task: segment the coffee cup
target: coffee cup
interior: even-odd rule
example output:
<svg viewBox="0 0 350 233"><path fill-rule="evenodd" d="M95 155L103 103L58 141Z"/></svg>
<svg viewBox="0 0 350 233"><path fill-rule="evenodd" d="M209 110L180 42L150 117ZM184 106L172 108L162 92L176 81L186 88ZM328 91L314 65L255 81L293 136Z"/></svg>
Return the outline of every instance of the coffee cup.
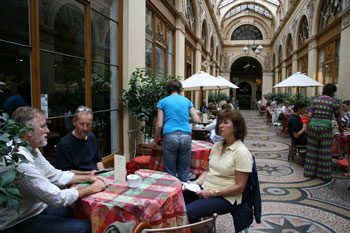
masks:
<svg viewBox="0 0 350 233"><path fill-rule="evenodd" d="M142 177L138 175L132 174L131 174L127 176L127 183L128 187L133 188L139 187L140 186L142 181Z"/></svg>

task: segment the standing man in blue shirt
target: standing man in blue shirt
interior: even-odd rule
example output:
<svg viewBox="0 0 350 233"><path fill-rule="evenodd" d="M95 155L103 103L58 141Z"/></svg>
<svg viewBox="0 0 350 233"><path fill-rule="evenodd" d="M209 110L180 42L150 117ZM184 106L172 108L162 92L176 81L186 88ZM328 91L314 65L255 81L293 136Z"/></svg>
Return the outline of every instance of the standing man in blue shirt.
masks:
<svg viewBox="0 0 350 233"><path fill-rule="evenodd" d="M84 174L87 172L93 172L104 169L101 156L99 151L97 139L93 133L90 133L92 124L93 115L91 109L84 106L79 106L74 113L73 122L75 129L70 133L61 139L57 146L57 160L56 164L59 169L65 170L69 170L77 174Z"/></svg>

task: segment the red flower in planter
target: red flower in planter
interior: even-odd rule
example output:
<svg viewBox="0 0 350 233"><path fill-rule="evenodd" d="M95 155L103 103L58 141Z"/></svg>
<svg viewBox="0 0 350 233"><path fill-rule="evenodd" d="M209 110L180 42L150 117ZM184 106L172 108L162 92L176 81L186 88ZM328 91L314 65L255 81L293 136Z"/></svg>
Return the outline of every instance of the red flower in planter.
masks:
<svg viewBox="0 0 350 233"><path fill-rule="evenodd" d="M135 172L135 171L139 170L139 168L135 163L134 161L130 161L126 163L126 168L127 174L134 174Z"/></svg>

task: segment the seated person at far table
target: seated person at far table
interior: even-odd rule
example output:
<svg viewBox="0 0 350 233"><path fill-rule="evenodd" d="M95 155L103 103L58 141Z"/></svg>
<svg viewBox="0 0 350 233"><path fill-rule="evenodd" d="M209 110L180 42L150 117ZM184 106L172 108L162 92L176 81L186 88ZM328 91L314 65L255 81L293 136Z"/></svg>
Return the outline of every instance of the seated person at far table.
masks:
<svg viewBox="0 0 350 233"><path fill-rule="evenodd" d="M216 133L218 126L217 122L217 118L215 118L212 123L206 126L205 125L205 129L210 131L210 137L209 137L211 142L215 144L215 143L223 140L223 137ZM229 109L230 109L230 106L228 104L224 104L223 106L222 104L222 110Z"/></svg>
<svg viewBox="0 0 350 233"><path fill-rule="evenodd" d="M303 102L296 102L294 106L294 112L290 114L289 118L288 119L288 128L290 131L292 137L293 135L295 145L307 145L307 138L306 131L307 127L305 123L304 125L300 116L304 114L306 109L306 104Z"/></svg>
<svg viewBox="0 0 350 233"><path fill-rule="evenodd" d="M209 104L209 109L212 110L217 110L218 106L218 105L215 98L212 98L211 102Z"/></svg>
<svg viewBox="0 0 350 233"><path fill-rule="evenodd" d="M99 151L97 139L93 133L90 133L92 124L93 115L91 109L84 106L79 106L74 113L73 122L75 129L60 140L60 141L57 145L57 160L56 164L57 168L64 170L69 170L77 174L86 174L95 172L96 170L100 170L104 169L101 156Z"/></svg>
<svg viewBox="0 0 350 233"><path fill-rule="evenodd" d="M281 113L285 114L287 117L293 112L292 107L291 109L290 101L286 100L284 104L284 106L282 106L281 111Z"/></svg>
<svg viewBox="0 0 350 233"><path fill-rule="evenodd" d="M202 103L200 107L200 112L205 113L207 113L208 106L206 104L206 99L203 99Z"/></svg>
<svg viewBox="0 0 350 233"><path fill-rule="evenodd" d="M21 136L21 140L29 142L28 147L19 147L19 153L27 159L27 163L20 163L15 169L19 172L24 174L24 178L18 178L16 185L19 191L24 197L23 201L18 212L13 208L0 204L0 231L8 233L16 232L25 233L91 233L91 223L87 220L73 218L73 210L69 207L80 198L105 190L107 184L105 179L101 177L92 175L75 175L73 172L57 170L45 159L38 148L46 146L49 130L46 125L45 112L39 109L28 107L20 107L12 114L13 118L16 122L32 126L34 131L28 131ZM76 189L61 189L66 186L77 183L83 183L90 182L89 186L83 187ZM0 165L0 175L4 172L7 167Z"/></svg>
<svg viewBox="0 0 350 233"><path fill-rule="evenodd" d="M214 144L210 154L209 161L208 171L202 173L197 180L190 182L202 185L203 190L195 192L184 190L184 196L189 222L192 223L200 221L202 217L210 216L214 213L223 214L234 212L239 204L241 204L242 194L246 186L249 174L252 172L253 162L253 157L242 141L247 133L246 125L243 117L239 111L230 109L219 112L218 118L219 131L224 140Z"/></svg>
<svg viewBox="0 0 350 233"><path fill-rule="evenodd" d="M341 120L343 125L344 130L345 128L350 129L350 100L346 100L344 101L343 102L342 108L345 115L343 116Z"/></svg>

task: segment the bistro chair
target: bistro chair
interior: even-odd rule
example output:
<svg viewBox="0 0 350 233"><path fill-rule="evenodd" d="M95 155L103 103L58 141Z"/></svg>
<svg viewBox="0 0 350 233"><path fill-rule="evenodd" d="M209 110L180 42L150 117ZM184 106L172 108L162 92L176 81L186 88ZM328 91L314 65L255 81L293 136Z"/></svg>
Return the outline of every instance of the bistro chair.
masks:
<svg viewBox="0 0 350 233"><path fill-rule="evenodd" d="M282 114L282 129L280 135L281 136L285 136L288 131L288 115L284 113L280 113Z"/></svg>
<svg viewBox="0 0 350 233"><path fill-rule="evenodd" d="M129 141L131 142L131 134L136 134L134 135L135 141L134 139L135 146L134 155L131 157L133 157L132 161L134 161L136 165L137 165L142 168L148 168L148 166L150 162L150 151L153 149L144 147L143 148L142 143L140 147L138 147L137 139L139 135L137 134L141 132L141 128L136 128L138 129L130 130L128 132Z"/></svg>
<svg viewBox="0 0 350 233"><path fill-rule="evenodd" d="M337 159L337 163L336 161L337 166L346 170L347 172L343 175L347 177L347 186L350 175L350 145L348 141L349 139L345 137L350 137L350 136L346 136L334 135L334 140L333 145L334 145L332 149L334 155L336 155ZM350 186L348 186L348 190L350 190ZM335 145L335 149L334 147Z"/></svg>
<svg viewBox="0 0 350 233"><path fill-rule="evenodd" d="M150 224L147 222L142 222L135 226L133 233L149 233L154 232L152 233L158 232L156 233L165 232L176 232L180 233L185 232L189 232L189 230L193 233L215 233L216 231L216 219L218 215L217 213L214 213L212 217L206 219L199 222L176 227L162 228L152 229Z"/></svg>
<svg viewBox="0 0 350 233"><path fill-rule="evenodd" d="M304 159L305 155L306 152L302 153L301 151L303 150L305 151L307 147L306 145L295 145L295 139L291 131L289 129L289 132L291 140L291 146L288 155L288 161L294 160L295 155L297 154L302 157L303 157ZM303 154L304 156L301 156Z"/></svg>

